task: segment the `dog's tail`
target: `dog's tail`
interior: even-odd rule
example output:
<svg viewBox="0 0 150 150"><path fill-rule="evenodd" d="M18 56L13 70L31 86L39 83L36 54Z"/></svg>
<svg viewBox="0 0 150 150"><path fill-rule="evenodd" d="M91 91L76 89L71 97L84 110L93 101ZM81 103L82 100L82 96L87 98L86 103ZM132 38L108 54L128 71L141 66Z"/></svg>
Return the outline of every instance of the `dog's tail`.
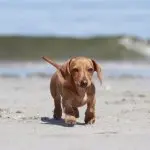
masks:
<svg viewBox="0 0 150 150"><path fill-rule="evenodd" d="M61 83L66 84L66 80L64 78L63 73L61 67L62 69L62 66L56 63L49 58L45 56L42 57L42 58L49 63L55 67L58 71L58 77L61 82Z"/></svg>
<svg viewBox="0 0 150 150"><path fill-rule="evenodd" d="M61 67L62 66L58 64L53 61L49 58L45 56L42 56L43 59L52 65L57 69L59 70Z"/></svg>

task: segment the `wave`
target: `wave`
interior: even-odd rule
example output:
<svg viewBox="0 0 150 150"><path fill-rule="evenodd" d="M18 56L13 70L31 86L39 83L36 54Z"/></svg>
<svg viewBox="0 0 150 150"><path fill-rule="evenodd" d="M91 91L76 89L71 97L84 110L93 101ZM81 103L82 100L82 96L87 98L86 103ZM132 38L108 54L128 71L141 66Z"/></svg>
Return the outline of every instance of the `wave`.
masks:
<svg viewBox="0 0 150 150"><path fill-rule="evenodd" d="M1 64L0 62L0 78L4 79L5 78L42 78L42 79L46 78L50 78L52 75L56 70L54 67L44 62L43 63L39 62L35 63L23 62L25 63L11 62L9 65L8 61L6 64ZM102 73L103 71L104 78L145 78L150 78L150 63L140 62L142 61L136 62L131 62L127 61L127 62L122 61L106 62L100 61L102 62L99 62L102 67ZM94 78L97 78L96 73L94 74ZM57 63L62 63L60 62L59 62Z"/></svg>
<svg viewBox="0 0 150 150"><path fill-rule="evenodd" d="M58 59L64 59L68 58L72 56L86 56L93 57L100 60L139 60L145 59L145 56L149 58L150 54L150 47L149 40L142 39L138 37L134 36L118 35L105 36L85 37L82 38L78 37L65 37L59 36L61 37L53 36L21 36L15 35L17 36L6 35L8 36L0 36L0 59L3 60L37 60L41 59L41 56L46 55L50 56L51 58Z"/></svg>
<svg viewBox="0 0 150 150"><path fill-rule="evenodd" d="M39 78L43 79L45 78L50 79L52 75L50 74L45 73L41 72L43 73L34 73L28 74L24 76L16 74L12 75L13 74L7 74L3 73L5 74L0 74L0 78L3 79L9 79L13 78L18 79L27 78L25 79L29 78L27 79L34 78ZM113 74L113 73L108 75L106 71L105 79L109 78L112 79L116 79L114 78L121 79L130 79L141 78L145 78L149 79L148 78L150 79L150 74L147 75L139 73L136 74L129 72L124 73L120 74ZM95 76L94 74L94 78L97 78L96 74Z"/></svg>
<svg viewBox="0 0 150 150"><path fill-rule="evenodd" d="M25 74L23 75L19 74L15 73L17 74L10 74L12 73L8 74L10 73L4 73L0 74L0 78L50 78L51 76L51 74L49 74L41 72L37 72L33 73Z"/></svg>
<svg viewBox="0 0 150 150"><path fill-rule="evenodd" d="M126 49L126 50L130 51L134 51L147 57L150 57L150 44L149 40L147 40L136 38L131 37L127 36L125 36L119 39L119 44L123 45Z"/></svg>

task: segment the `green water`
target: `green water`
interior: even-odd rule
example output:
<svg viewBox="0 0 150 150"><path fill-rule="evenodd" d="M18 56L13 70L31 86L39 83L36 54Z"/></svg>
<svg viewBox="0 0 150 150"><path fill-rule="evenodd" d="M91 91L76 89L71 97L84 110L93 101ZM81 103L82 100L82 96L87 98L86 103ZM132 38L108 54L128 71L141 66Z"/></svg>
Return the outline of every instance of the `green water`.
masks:
<svg viewBox="0 0 150 150"><path fill-rule="evenodd" d="M118 44L118 40L122 37L120 36L103 36L87 38L83 38L61 37L45 37L19 36L0 36L0 59L3 60L37 60L41 59L41 56L45 55L55 59L65 59L71 56L87 56L103 60L127 60L140 59L143 57L138 54L138 53L131 51L127 51L123 46Z"/></svg>

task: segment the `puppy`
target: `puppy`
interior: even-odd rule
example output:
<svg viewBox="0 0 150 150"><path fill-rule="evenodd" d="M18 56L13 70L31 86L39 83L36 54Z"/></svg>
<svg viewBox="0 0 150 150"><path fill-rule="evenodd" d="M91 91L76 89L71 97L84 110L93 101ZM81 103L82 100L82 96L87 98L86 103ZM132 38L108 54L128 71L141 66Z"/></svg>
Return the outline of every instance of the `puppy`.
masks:
<svg viewBox="0 0 150 150"><path fill-rule="evenodd" d="M53 75L50 82L50 91L52 96L54 100L54 112L53 117L56 119L60 119L62 116L62 108L63 106L63 111L65 114L65 123L69 125L73 125L76 124L76 118L79 118L79 114L78 107L80 107L86 104L87 104L87 106L84 120L85 124L91 124L95 123L95 101L96 103L95 94L95 87L92 81L92 77L95 70L102 85L102 74L100 66L93 60L89 58L85 57L76 57L72 58L62 65L60 65L51 60L47 57L43 56L42 58L46 61L54 66L57 70Z"/></svg>

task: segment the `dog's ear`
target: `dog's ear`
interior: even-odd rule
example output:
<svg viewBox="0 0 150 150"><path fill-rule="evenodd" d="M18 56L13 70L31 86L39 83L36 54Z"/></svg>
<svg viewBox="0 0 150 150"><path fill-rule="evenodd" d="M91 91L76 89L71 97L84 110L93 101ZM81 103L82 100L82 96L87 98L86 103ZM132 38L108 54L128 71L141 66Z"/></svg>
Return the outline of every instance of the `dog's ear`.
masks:
<svg viewBox="0 0 150 150"><path fill-rule="evenodd" d="M64 65L63 64L60 70L64 78L69 75L70 75L70 64L72 59L68 60Z"/></svg>
<svg viewBox="0 0 150 150"><path fill-rule="evenodd" d="M95 60L92 59L92 62L94 67L94 71L98 72L97 73L97 75L100 81L100 82L102 86L102 72L101 67L97 64Z"/></svg>

